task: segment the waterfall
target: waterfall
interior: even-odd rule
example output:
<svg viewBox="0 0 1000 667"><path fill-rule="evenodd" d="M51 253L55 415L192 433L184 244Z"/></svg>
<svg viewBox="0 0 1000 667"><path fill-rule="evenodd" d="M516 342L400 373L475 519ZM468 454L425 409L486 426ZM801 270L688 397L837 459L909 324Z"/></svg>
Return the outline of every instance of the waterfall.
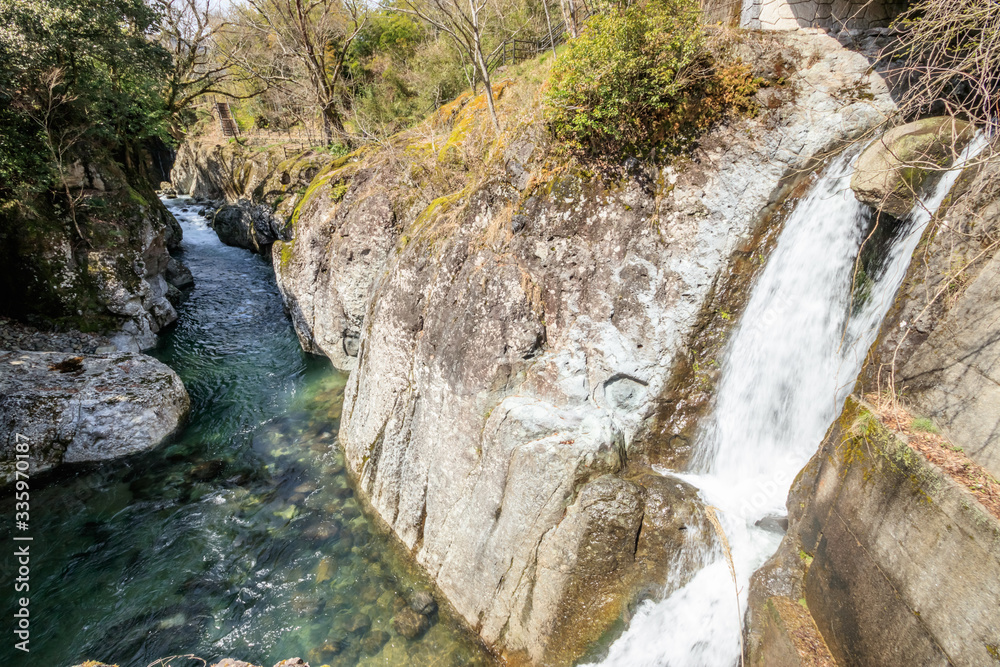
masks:
<svg viewBox="0 0 1000 667"><path fill-rule="evenodd" d="M712 413L703 424L690 472L675 475L697 486L704 502L715 507L730 544L737 582L722 550L699 555L705 564L690 582L661 601L643 603L625 633L611 647L603 664L614 667L726 667L737 664L750 575L777 549L782 536L757 525L765 516L785 514L785 502L791 481L816 450L854 384L868 350L904 276L922 232L960 174L960 168L951 169L899 227L887 260L874 278L868 298L852 308L853 265L872 221L873 210L857 201L849 187L856 150L833 160L791 214L729 343ZM964 152L959 165L983 148L984 142L979 136Z"/></svg>

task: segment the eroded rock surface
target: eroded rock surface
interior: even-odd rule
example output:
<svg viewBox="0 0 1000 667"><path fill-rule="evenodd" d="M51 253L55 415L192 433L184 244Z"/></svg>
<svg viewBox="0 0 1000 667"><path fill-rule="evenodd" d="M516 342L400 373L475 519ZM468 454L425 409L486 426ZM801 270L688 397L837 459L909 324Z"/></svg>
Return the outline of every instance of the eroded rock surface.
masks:
<svg viewBox="0 0 1000 667"><path fill-rule="evenodd" d="M964 174L953 190L951 201L932 222L916 252L898 296L885 321L864 378L863 390L869 392L893 385L917 415L931 418L950 440L965 450L971 458L1000 478L1000 284L1000 262L995 241L1000 225L1000 166L993 160L980 170Z"/></svg>
<svg viewBox="0 0 1000 667"><path fill-rule="evenodd" d="M790 527L778 552L752 577L747 624L749 664L757 664L791 638L789 631L775 632L770 607L775 599L798 600L814 621L838 665L989 665L996 661L996 601L1000 595L1000 523L967 490L909 446L875 416L870 406L851 398L816 455L797 478L788 500ZM782 665L815 664L804 660L776 663Z"/></svg>
<svg viewBox="0 0 1000 667"><path fill-rule="evenodd" d="M177 374L159 361L140 354L83 355L75 356L60 352L0 352L0 468L5 483L14 479L18 443L27 443L30 453L30 473L34 474L64 463L99 461L135 453L155 447L179 428L188 413L190 400Z"/></svg>

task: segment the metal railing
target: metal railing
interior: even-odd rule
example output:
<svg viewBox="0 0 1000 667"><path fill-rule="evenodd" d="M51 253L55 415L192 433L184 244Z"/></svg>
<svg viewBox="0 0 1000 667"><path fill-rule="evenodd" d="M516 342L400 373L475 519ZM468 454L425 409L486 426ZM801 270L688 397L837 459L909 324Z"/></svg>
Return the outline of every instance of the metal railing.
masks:
<svg viewBox="0 0 1000 667"><path fill-rule="evenodd" d="M214 112L218 119L222 134L227 137L240 137L240 132L239 127L231 113L228 102L224 102L214 101Z"/></svg>

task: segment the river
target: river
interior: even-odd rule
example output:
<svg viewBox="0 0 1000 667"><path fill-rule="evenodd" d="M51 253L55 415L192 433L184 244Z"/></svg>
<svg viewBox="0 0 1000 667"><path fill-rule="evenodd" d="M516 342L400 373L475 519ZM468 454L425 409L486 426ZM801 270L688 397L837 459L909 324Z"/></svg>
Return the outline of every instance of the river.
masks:
<svg viewBox="0 0 1000 667"><path fill-rule="evenodd" d="M179 320L151 353L178 371L193 400L190 419L180 436L149 453L105 464L58 472L32 493L31 654L15 651L13 640L0 643L0 664L69 666L87 659L138 667L171 655L194 654L210 662L228 656L268 666L288 657L302 657L314 665L488 665L493 660L444 608L431 616L432 625L422 636L409 641L395 630L391 619L429 584L365 515L355 497L336 438L346 378L324 359L304 355L284 310L269 261L244 250L223 246L187 198L166 201L185 229L181 255L197 284L179 310ZM0 571L0 589L12 591L14 571ZM0 515L13 516L13 497L0 499ZM9 526L0 529L10 545Z"/></svg>

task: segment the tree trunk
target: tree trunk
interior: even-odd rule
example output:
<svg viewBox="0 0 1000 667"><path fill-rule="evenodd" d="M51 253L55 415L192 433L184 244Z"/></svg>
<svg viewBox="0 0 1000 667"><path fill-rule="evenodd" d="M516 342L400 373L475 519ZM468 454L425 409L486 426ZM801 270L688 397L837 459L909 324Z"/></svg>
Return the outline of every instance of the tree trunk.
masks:
<svg viewBox="0 0 1000 667"><path fill-rule="evenodd" d="M479 67L486 92L487 101L490 114L494 127L499 134L500 128L495 108L490 75L482 49L482 40L480 31L478 10L476 8L473 0L469 0L472 30L473 54L474 63Z"/></svg>
<svg viewBox="0 0 1000 667"><path fill-rule="evenodd" d="M333 144L335 138L343 137L344 131L343 120L337 110L335 104L330 104L322 109L324 138L327 146Z"/></svg>
<svg viewBox="0 0 1000 667"><path fill-rule="evenodd" d="M548 0L542 0L542 2L545 14L550 45L554 58L557 58L552 27L548 5Z"/></svg>
<svg viewBox="0 0 1000 667"><path fill-rule="evenodd" d="M475 47L475 56L484 84L489 112L495 129L499 132L500 128L495 108L492 88L490 76L485 59L482 52L481 43L477 35Z"/></svg>
<svg viewBox="0 0 1000 667"><path fill-rule="evenodd" d="M578 30L576 22L575 9L573 0L560 0L560 4L566 27L572 38L578 37Z"/></svg>

